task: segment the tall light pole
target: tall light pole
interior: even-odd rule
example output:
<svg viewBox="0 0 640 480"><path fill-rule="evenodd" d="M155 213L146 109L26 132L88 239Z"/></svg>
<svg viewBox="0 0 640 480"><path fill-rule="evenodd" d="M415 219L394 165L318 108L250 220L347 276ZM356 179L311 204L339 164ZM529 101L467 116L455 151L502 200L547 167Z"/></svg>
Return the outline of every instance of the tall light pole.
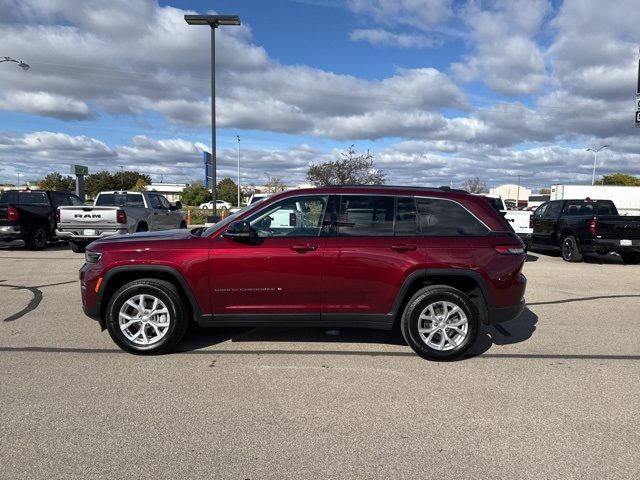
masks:
<svg viewBox="0 0 640 480"><path fill-rule="evenodd" d="M241 184L240 183L240 138L238 134L237 137L237 203L238 209L240 206L240 202L241 198L240 189Z"/></svg>
<svg viewBox="0 0 640 480"><path fill-rule="evenodd" d="M592 176L592 187L595 183L595 172L597 160L597 153L604 149L608 147L608 145L602 145L601 147L595 148L590 147L586 149L586 151L590 151L594 153L594 160Z"/></svg>
<svg viewBox="0 0 640 480"><path fill-rule="evenodd" d="M4 57L0 57L0 63L6 62L10 62L17 63L19 67L26 71L31 67L27 64L20 60L17 60L7 56L2 56Z"/></svg>
<svg viewBox="0 0 640 480"><path fill-rule="evenodd" d="M211 32L211 118L212 124L211 139L212 149L211 153L212 201L213 208L216 209L217 200L216 195L217 178L216 177L216 165L217 161L216 148L216 127L215 104L215 31L219 26L234 25L240 25L240 20L238 16L234 15L184 15L185 21L190 25L206 25L210 26ZM217 210L214 210L215 217Z"/></svg>

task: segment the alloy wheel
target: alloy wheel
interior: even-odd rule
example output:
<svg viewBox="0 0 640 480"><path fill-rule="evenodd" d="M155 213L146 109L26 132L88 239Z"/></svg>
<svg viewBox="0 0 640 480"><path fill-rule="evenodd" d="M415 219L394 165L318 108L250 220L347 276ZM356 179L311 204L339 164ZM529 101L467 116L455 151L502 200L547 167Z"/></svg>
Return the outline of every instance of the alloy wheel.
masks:
<svg viewBox="0 0 640 480"><path fill-rule="evenodd" d="M171 322L171 318L167 306L158 298L152 295L146 294L139 294L128 299L121 307L118 316L118 321L120 329L125 337L130 341L136 344L145 346L152 345L160 341L168 332Z"/></svg>
<svg viewBox="0 0 640 480"><path fill-rule="evenodd" d="M423 342L429 347L435 350L446 351L454 349L461 345L467 336L469 329L469 325L467 317L462 308L454 303L443 301L437 301L426 306L418 317L418 333Z"/></svg>

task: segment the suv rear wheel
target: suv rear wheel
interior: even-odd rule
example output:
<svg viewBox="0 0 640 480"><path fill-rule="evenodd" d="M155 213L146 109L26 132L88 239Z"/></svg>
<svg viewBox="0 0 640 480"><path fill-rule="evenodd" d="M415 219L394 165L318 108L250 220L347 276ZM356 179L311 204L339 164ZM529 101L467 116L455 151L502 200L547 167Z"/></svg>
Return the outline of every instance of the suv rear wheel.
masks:
<svg viewBox="0 0 640 480"><path fill-rule="evenodd" d="M108 331L115 343L125 350L137 354L158 354L167 352L175 346L183 337L188 327L188 318L177 289L174 285L167 281L154 279L141 279L129 283L120 288L112 297L107 305L106 322Z"/></svg>
<svg viewBox="0 0 640 480"><path fill-rule="evenodd" d="M401 322L401 331L408 344L417 354L426 359L446 360L460 356L472 345L477 336L479 325L478 316L469 298L462 292L454 288L446 286L429 286L420 290L411 298L406 307Z"/></svg>

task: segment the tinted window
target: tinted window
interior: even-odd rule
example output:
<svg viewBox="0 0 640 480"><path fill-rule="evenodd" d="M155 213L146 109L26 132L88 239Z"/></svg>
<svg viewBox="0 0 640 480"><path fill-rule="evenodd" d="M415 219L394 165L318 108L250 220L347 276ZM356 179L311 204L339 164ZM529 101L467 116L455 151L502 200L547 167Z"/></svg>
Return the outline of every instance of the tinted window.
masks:
<svg viewBox="0 0 640 480"><path fill-rule="evenodd" d="M54 203L54 207L65 206L79 206L83 205L79 198L73 195L67 193L61 192L51 192L50 194Z"/></svg>
<svg viewBox="0 0 640 480"><path fill-rule="evenodd" d="M393 232L394 214L394 197L386 196L352 196L342 196L340 202L338 236L391 236L395 233Z"/></svg>
<svg viewBox="0 0 640 480"><path fill-rule="evenodd" d="M269 206L247 219L260 237L319 237L327 203L328 197L324 196L305 196L303 197L295 197L286 199Z"/></svg>
<svg viewBox="0 0 640 480"><path fill-rule="evenodd" d="M151 208L156 209L162 209L161 201L157 195L152 194L148 196L148 197L150 205Z"/></svg>
<svg viewBox="0 0 640 480"><path fill-rule="evenodd" d="M547 208L545 212L544 213L544 217L549 218L555 218L559 217L562 207L562 202L560 201L558 202L553 202L549 203Z"/></svg>
<svg viewBox="0 0 640 480"><path fill-rule="evenodd" d="M100 194L96 201L96 206L121 206L140 207L144 207L143 199L141 194Z"/></svg>
<svg viewBox="0 0 640 480"><path fill-rule="evenodd" d="M417 216L415 203L415 199L412 197L397 197L396 212L395 235L398 236L409 236L417 234Z"/></svg>
<svg viewBox="0 0 640 480"><path fill-rule="evenodd" d="M7 203L27 205L49 205L49 201L45 192L29 191L9 191L0 196L0 202Z"/></svg>
<svg viewBox="0 0 640 480"><path fill-rule="evenodd" d="M422 234L426 236L482 236L488 234L488 229L478 219L456 202L442 199L418 198L417 203L418 212L420 227Z"/></svg>
<svg viewBox="0 0 640 480"><path fill-rule="evenodd" d="M538 216L540 216L544 214L549 205L549 203L545 203L541 205L534 211L533 215Z"/></svg>
<svg viewBox="0 0 640 480"><path fill-rule="evenodd" d="M170 209L171 206L168 200L164 197L160 195L157 196L161 203L161 207L166 209Z"/></svg>

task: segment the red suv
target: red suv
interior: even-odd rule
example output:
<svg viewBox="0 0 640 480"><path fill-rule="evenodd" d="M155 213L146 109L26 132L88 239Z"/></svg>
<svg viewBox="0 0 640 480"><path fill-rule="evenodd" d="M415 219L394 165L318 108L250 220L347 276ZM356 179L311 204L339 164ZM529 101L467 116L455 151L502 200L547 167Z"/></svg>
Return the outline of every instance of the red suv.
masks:
<svg viewBox="0 0 640 480"><path fill-rule="evenodd" d="M134 234L92 242L86 252L86 262L80 271L83 308L87 315L99 321L121 348L136 354L166 353L180 341L192 321L202 326L281 326L394 328L398 324L408 344L423 358L446 359L460 355L474 343L480 325L501 322L514 318L523 310L526 279L521 271L525 258L524 245L505 220L484 198L445 188L391 187L321 187L283 192L254 203L209 228Z"/></svg>

